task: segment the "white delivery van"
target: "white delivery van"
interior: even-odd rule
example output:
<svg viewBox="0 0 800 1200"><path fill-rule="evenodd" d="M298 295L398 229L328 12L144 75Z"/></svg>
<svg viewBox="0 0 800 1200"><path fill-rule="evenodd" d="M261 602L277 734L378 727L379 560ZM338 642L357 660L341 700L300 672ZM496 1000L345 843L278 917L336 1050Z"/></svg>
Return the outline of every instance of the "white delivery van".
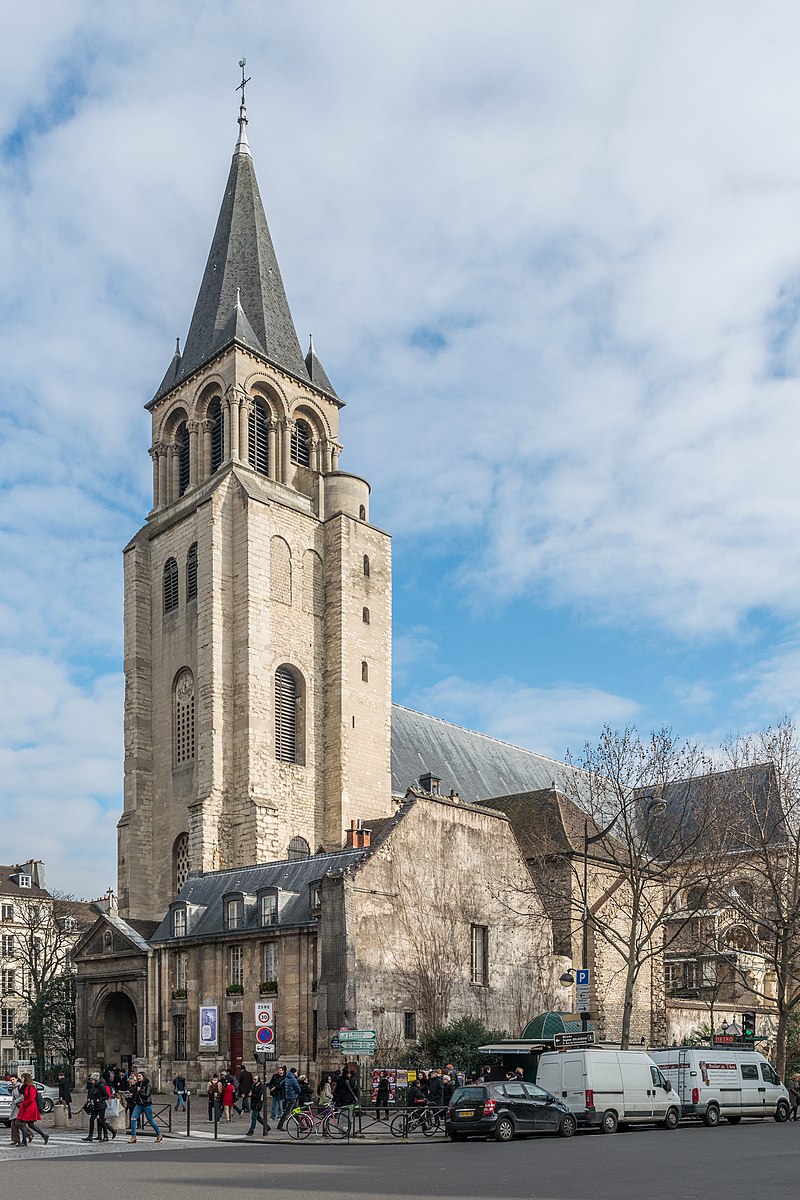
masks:
<svg viewBox="0 0 800 1200"><path fill-rule="evenodd" d="M649 1052L680 1096L683 1116L699 1118L708 1126L717 1125L722 1116L735 1125L744 1117L772 1117L778 1122L787 1121L790 1110L790 1098L787 1090L765 1057L756 1050L715 1045L708 1047L681 1047Z"/></svg>
<svg viewBox="0 0 800 1200"><path fill-rule="evenodd" d="M618 1123L641 1124L660 1124L672 1130L679 1124L681 1112L680 1098L667 1079L646 1052L638 1050L617 1050L594 1047L542 1053L537 1070L536 1083L567 1104L582 1127L598 1127L603 1134L615 1133Z"/></svg>

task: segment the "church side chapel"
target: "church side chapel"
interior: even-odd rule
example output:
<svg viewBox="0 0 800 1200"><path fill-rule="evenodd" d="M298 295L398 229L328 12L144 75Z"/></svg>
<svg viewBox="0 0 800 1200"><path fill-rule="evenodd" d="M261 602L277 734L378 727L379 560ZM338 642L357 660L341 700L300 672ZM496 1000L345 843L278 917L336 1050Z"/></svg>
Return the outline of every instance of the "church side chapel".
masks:
<svg viewBox="0 0 800 1200"><path fill-rule="evenodd" d="M370 483L341 469L340 418L344 407L312 345L301 350L261 200L248 138L243 75L239 134L190 326L148 408L152 418L153 503L145 524L124 550L125 804L118 828L118 894L95 906L98 918L76 947L79 1077L105 1063L138 1062L161 1087L180 1071L193 1087L217 1070L255 1060L257 1004L271 1004L273 1039L267 1051L310 1074L341 1060L334 1041L341 1026L375 1029L382 1061L403 1053L426 1027L468 1014L517 1036L535 1011L571 1008L572 992L558 980L574 959L570 945L554 948L553 923L530 872L536 809L566 785L571 767L391 703L391 539L370 521ZM654 981L643 979L638 1028L649 1037ZM492 806L493 797L515 796L515 804Z"/></svg>

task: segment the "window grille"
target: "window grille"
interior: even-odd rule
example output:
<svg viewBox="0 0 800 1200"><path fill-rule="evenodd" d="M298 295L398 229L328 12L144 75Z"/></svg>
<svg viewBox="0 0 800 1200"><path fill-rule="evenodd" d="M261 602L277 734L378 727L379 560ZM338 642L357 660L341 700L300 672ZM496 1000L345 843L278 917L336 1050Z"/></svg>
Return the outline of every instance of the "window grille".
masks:
<svg viewBox="0 0 800 1200"><path fill-rule="evenodd" d="M291 456L292 462L305 467L310 467L311 430L308 423L301 419L295 422L291 436Z"/></svg>
<svg viewBox="0 0 800 1200"><path fill-rule="evenodd" d="M363 573L365 577L370 577L370 563L369 556L365 554L363 557Z"/></svg>
<svg viewBox="0 0 800 1200"><path fill-rule="evenodd" d="M187 928L186 911L184 907L173 910L173 936L177 938L185 936Z"/></svg>
<svg viewBox="0 0 800 1200"><path fill-rule="evenodd" d="M476 985L484 986L488 985L488 930L486 926L471 925L471 982Z"/></svg>
<svg viewBox="0 0 800 1200"><path fill-rule="evenodd" d="M242 897L237 897L225 900L224 927L227 930L237 930L244 927L244 906Z"/></svg>
<svg viewBox="0 0 800 1200"><path fill-rule="evenodd" d="M417 1016L416 1012L404 1012L404 1038L407 1040L415 1040L417 1035Z"/></svg>
<svg viewBox="0 0 800 1200"><path fill-rule="evenodd" d="M174 709L175 719L174 735L175 749L174 761L176 766L195 759L195 703L193 677L189 670L181 673L175 685L175 705Z"/></svg>
<svg viewBox="0 0 800 1200"><path fill-rule="evenodd" d="M211 473L216 472L222 464L224 453L224 440L223 417L221 405L219 399L214 399L209 406L208 413L208 418L211 422Z"/></svg>
<svg viewBox="0 0 800 1200"><path fill-rule="evenodd" d="M299 859L305 859L310 857L311 852L309 843L301 836L297 835L291 839L288 848L288 857L290 860Z"/></svg>
<svg viewBox="0 0 800 1200"><path fill-rule="evenodd" d="M275 676L275 714L276 736L276 758L280 761L297 763L297 684L293 674L287 667L280 667Z"/></svg>
<svg viewBox="0 0 800 1200"><path fill-rule="evenodd" d="M268 926L278 924L278 898L276 892L271 891L261 894L260 899L260 922L262 926ZM272 978L268 976L264 978Z"/></svg>
<svg viewBox="0 0 800 1200"><path fill-rule="evenodd" d="M175 558L171 557L165 562L163 574L163 596L164 614L178 608L179 598L178 566Z"/></svg>
<svg viewBox="0 0 800 1200"><path fill-rule="evenodd" d="M248 416L249 439L248 456L250 466L260 473L268 475L268 429L269 415L267 407L263 401L256 399L253 403Z"/></svg>
<svg viewBox="0 0 800 1200"><path fill-rule="evenodd" d="M189 466L189 435L185 422L179 426L176 436L176 443L178 447L179 455L179 495L183 495L186 491L189 485L189 479L190 475Z"/></svg>
<svg viewBox="0 0 800 1200"><path fill-rule="evenodd" d="M230 984L235 985L243 985L244 981L243 956L243 946L233 946L230 952Z"/></svg>
<svg viewBox="0 0 800 1200"><path fill-rule="evenodd" d="M263 981L277 983L279 977L278 972L278 942L274 941L265 943L263 947L263 954L262 975Z"/></svg>
<svg viewBox="0 0 800 1200"><path fill-rule="evenodd" d="M186 1018L185 1014L177 1014L173 1017L174 1027L174 1058L178 1061L186 1061Z"/></svg>
<svg viewBox="0 0 800 1200"><path fill-rule="evenodd" d="M197 542L190 545L187 555L186 566L186 596L187 602L197 598Z"/></svg>
<svg viewBox="0 0 800 1200"><path fill-rule="evenodd" d="M3 904L0 907L0 918L3 921L13 921L14 917L14 910L12 904Z"/></svg>
<svg viewBox="0 0 800 1200"><path fill-rule="evenodd" d="M7 1037L13 1036L14 1032L14 1021L15 1013L14 1009L2 1009L0 1012L0 1035Z"/></svg>
<svg viewBox="0 0 800 1200"><path fill-rule="evenodd" d="M187 882L189 871L189 838L188 833L183 833L176 840L173 850L173 866L175 895L178 895Z"/></svg>
<svg viewBox="0 0 800 1200"><path fill-rule="evenodd" d="M14 941L14 935L3 935L0 943L0 947L3 957L9 957L13 956L15 952Z"/></svg>

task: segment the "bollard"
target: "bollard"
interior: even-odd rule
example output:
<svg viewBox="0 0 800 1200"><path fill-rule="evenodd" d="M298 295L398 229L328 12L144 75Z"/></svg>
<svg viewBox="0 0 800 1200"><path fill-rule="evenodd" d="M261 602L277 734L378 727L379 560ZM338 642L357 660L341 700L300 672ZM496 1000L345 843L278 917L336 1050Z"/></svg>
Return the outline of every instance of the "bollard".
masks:
<svg viewBox="0 0 800 1200"><path fill-rule="evenodd" d="M68 1122L67 1109L65 1105L59 1104L55 1104L53 1112L54 1128L58 1130L62 1130L69 1127Z"/></svg>

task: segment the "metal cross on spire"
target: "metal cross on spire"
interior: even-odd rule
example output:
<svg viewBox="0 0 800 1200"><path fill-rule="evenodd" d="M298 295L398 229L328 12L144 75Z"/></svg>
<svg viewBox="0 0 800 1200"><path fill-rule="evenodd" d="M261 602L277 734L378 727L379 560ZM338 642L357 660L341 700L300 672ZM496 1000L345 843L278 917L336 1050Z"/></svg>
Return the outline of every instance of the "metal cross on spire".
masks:
<svg viewBox="0 0 800 1200"><path fill-rule="evenodd" d="M240 60L239 65L242 71L242 79L236 90L240 90L242 94L240 106L240 112L238 120L242 135L244 135L244 130L247 123L245 95L245 88L251 77L246 77L245 73L246 61L244 57Z"/></svg>

